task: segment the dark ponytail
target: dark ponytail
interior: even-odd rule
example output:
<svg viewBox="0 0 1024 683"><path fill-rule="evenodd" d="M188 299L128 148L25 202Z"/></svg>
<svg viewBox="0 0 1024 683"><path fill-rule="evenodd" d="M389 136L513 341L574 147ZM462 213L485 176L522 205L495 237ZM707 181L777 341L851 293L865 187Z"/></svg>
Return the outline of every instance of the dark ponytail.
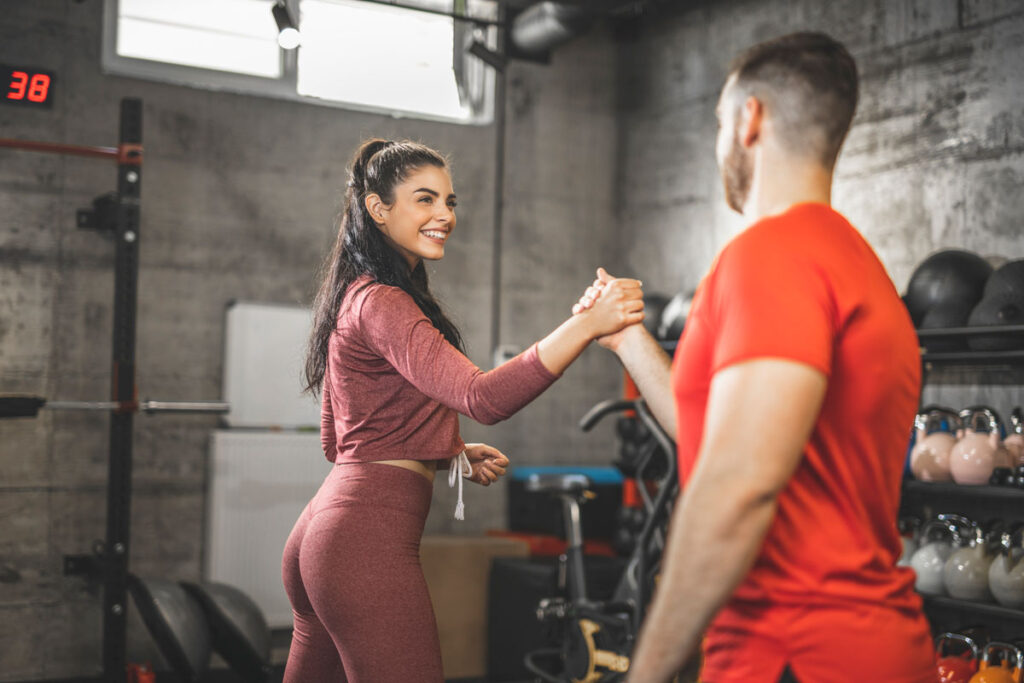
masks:
<svg viewBox="0 0 1024 683"><path fill-rule="evenodd" d="M463 340L457 328L445 315L437 301L429 291L427 273L422 260L411 272L405 259L388 245L365 206L365 197L376 192L387 205L394 201L393 190L412 172L425 166L434 166L447 169L447 162L439 153L423 145L409 141L393 142L372 138L362 144L352 160L336 241L321 270L321 284L313 305L313 325L309 341L305 369L305 390L314 393L320 390L326 370L329 340L335 328L341 304L350 284L360 276L367 275L375 282L400 288L409 294L432 323L453 346L463 351Z"/></svg>

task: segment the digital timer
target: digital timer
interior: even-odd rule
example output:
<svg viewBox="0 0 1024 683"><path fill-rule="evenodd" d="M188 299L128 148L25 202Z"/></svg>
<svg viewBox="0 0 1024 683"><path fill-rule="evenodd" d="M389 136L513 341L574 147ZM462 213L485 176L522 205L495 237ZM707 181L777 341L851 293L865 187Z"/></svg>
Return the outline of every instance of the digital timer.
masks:
<svg viewBox="0 0 1024 683"><path fill-rule="evenodd" d="M52 106L54 73L46 70L18 66L0 65L0 103L48 108Z"/></svg>

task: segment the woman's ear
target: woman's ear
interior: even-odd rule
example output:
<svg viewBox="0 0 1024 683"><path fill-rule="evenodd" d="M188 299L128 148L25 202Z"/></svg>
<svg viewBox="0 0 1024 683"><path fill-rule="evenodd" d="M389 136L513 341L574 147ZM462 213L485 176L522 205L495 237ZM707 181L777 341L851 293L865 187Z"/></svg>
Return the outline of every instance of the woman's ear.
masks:
<svg viewBox="0 0 1024 683"><path fill-rule="evenodd" d="M366 196L364 202L367 210L373 220L379 225L383 224L386 216L388 207L384 203L379 195L375 193L371 193Z"/></svg>

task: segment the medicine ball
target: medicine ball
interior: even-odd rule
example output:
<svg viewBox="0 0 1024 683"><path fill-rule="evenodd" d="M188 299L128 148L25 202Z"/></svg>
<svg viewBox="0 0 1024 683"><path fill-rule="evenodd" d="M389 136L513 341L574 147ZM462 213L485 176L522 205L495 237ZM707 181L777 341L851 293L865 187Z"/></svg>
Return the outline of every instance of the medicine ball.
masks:
<svg viewBox="0 0 1024 683"><path fill-rule="evenodd" d="M667 296L655 293L643 295L644 311L644 318L643 325L651 335L657 337L657 332L663 311L670 300Z"/></svg>
<svg viewBox="0 0 1024 683"><path fill-rule="evenodd" d="M954 300L937 303L929 308L918 326L920 330L949 328L966 326L974 306L973 302L965 302ZM929 352L949 352L967 350L967 343L962 339L937 338L939 339L927 339L921 342Z"/></svg>
<svg viewBox="0 0 1024 683"><path fill-rule="evenodd" d="M1019 301L1024 299L1024 258L1008 262L996 269L987 280L984 292L984 298L997 297L1015 298Z"/></svg>
<svg viewBox="0 0 1024 683"><path fill-rule="evenodd" d="M986 295L970 313L969 326L1016 325L1024 325L1024 295L1016 295L1007 289L998 294ZM971 349L979 351L993 351L1012 350L1020 347L1021 343L1020 339L1009 335L981 335L968 338L967 342Z"/></svg>
<svg viewBox="0 0 1024 683"><path fill-rule="evenodd" d="M656 336L659 340L677 342L683 332L694 294L693 292L684 293L680 292L669 301L662 312Z"/></svg>
<svg viewBox="0 0 1024 683"><path fill-rule="evenodd" d="M993 270L987 261L975 253L959 250L944 250L929 256L917 267L911 277L904 299L915 325L920 327L929 310L937 305L953 302L972 308L982 297L986 283Z"/></svg>

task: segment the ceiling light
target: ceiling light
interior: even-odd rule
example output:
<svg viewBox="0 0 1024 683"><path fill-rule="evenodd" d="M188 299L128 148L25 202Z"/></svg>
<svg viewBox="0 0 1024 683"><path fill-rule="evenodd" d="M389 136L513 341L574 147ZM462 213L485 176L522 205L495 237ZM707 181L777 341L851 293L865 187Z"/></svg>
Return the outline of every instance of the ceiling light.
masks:
<svg viewBox="0 0 1024 683"><path fill-rule="evenodd" d="M299 31L284 2L276 2L272 8L272 13L279 32L277 41L280 47L287 50L295 49L300 45L301 39Z"/></svg>

